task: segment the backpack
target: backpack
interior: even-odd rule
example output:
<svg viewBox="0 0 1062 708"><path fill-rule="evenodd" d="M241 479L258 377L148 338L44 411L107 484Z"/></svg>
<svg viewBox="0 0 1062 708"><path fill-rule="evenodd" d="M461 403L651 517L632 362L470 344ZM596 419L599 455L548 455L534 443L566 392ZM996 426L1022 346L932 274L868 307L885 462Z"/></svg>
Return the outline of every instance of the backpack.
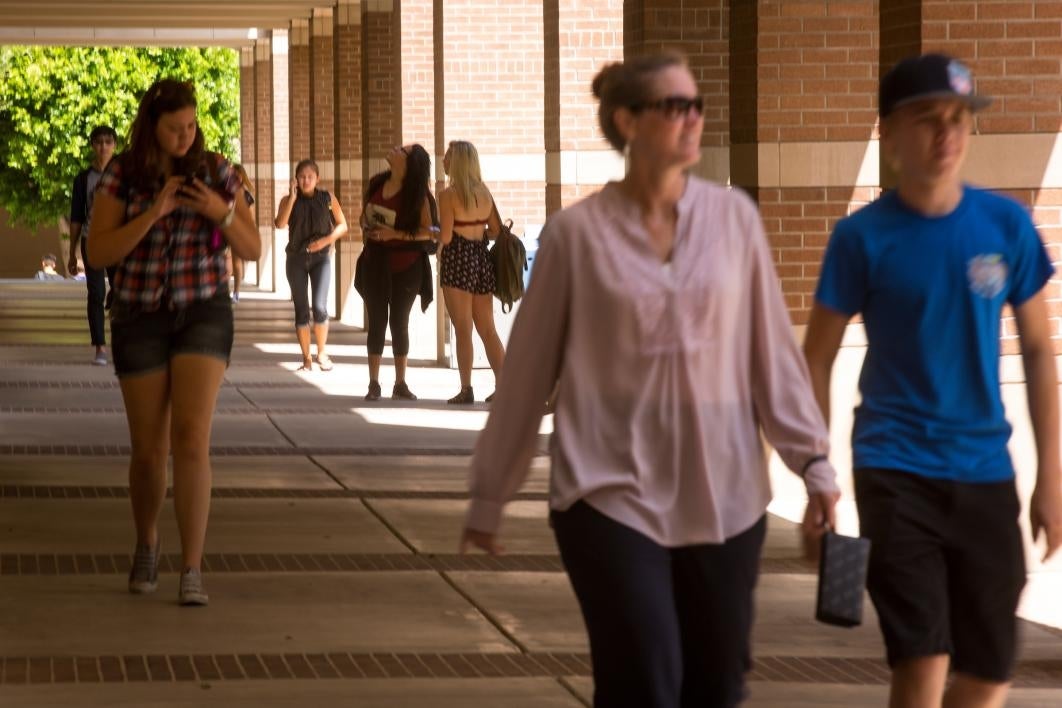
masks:
<svg viewBox="0 0 1062 708"><path fill-rule="evenodd" d="M524 272L528 269L527 265L526 250L521 240L512 233L512 219L503 223L500 231L489 251L495 274L495 286L494 295L500 300L503 314L511 311L514 303L524 295Z"/></svg>

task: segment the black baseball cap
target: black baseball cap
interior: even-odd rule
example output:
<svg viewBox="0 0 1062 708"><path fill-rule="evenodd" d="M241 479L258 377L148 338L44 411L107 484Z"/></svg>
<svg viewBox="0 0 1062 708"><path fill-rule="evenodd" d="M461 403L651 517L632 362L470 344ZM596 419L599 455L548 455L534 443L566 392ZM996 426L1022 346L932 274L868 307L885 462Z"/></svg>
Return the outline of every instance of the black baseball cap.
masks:
<svg viewBox="0 0 1062 708"><path fill-rule="evenodd" d="M982 109L993 103L991 98L973 94L973 77L968 67L958 60L947 55L932 53L900 60L881 80L879 99L879 114L883 119L901 106L920 100L957 98L963 100L972 112Z"/></svg>

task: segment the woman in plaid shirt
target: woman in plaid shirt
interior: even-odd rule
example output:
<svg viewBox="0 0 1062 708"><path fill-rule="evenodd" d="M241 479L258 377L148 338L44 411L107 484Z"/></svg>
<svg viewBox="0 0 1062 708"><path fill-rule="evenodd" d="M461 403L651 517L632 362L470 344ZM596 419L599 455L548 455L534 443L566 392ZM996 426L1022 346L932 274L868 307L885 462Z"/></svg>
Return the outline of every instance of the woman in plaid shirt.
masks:
<svg viewBox="0 0 1062 708"><path fill-rule="evenodd" d="M148 593L156 590L159 553L158 521L166 490L166 462L172 446L174 499L182 549L182 570L178 600L184 605L207 605L200 572L211 494L210 433L217 394L229 359L233 338L233 316L226 275L226 244L236 257L255 261L260 255L260 240L245 199L238 199L242 182L230 163L221 155L206 151L197 124L193 83L164 79L153 84L143 96L127 142L129 149L112 160L101 178L93 207L88 257L93 267L117 265L111 319L113 360L125 403L131 440L130 489L137 543L128 585L131 593Z"/></svg>

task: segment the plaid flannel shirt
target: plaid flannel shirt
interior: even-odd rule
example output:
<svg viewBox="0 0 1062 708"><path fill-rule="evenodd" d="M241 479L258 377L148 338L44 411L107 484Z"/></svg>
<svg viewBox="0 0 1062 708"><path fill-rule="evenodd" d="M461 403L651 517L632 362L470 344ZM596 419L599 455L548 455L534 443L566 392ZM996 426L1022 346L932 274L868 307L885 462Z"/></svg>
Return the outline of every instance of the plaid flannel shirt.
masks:
<svg viewBox="0 0 1062 708"><path fill-rule="evenodd" d="M226 282L226 261L224 248L211 248L215 225L208 219L190 209L180 207L154 223L136 246L117 266L114 287L116 301L140 311L153 311L163 307L178 309L212 297ZM102 176L98 190L125 203L125 222L130 221L151 208L158 192L139 189L123 174L121 160L113 158ZM210 187L214 175L229 195L236 195L242 188L240 177L223 156L204 152L204 160L215 165L205 180Z"/></svg>

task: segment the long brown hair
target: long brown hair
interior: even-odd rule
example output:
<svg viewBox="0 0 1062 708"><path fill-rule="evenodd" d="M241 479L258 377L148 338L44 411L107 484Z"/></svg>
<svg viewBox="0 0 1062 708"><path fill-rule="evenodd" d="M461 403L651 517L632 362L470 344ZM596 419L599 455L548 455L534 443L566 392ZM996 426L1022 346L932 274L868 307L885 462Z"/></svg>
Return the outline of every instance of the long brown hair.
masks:
<svg viewBox="0 0 1062 708"><path fill-rule="evenodd" d="M143 95L127 141L128 149L119 156L123 170L134 184L143 189L152 190L157 189L163 176L160 168L161 156L155 133L159 120L163 114L197 106L193 82L171 79L159 79ZM205 177L205 168L203 159L204 139L197 125L196 134L191 147L184 157L173 160L173 175L179 175Z"/></svg>

